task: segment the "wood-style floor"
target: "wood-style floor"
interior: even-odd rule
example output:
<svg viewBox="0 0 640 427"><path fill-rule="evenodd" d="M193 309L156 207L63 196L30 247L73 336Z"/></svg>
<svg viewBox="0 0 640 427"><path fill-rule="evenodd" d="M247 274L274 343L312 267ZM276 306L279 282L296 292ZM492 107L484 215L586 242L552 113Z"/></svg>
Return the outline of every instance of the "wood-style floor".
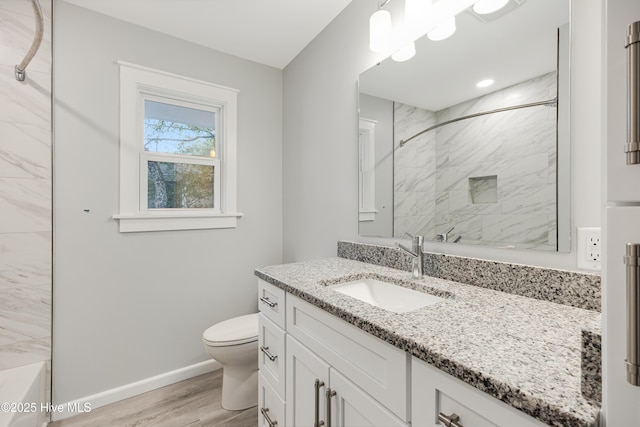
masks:
<svg viewBox="0 0 640 427"><path fill-rule="evenodd" d="M228 411L221 408L222 369L158 389L118 402L95 409L89 412L51 423L48 427L140 427L145 426L166 427L256 427L258 423L258 411L257 407L241 411Z"/></svg>

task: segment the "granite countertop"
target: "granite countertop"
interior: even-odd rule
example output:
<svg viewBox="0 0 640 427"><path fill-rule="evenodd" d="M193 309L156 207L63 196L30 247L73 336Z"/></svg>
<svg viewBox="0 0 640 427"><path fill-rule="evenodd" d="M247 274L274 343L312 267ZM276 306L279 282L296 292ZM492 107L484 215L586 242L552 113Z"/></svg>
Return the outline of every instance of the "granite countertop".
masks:
<svg viewBox="0 0 640 427"><path fill-rule="evenodd" d="M581 393L581 330L585 325L600 321L600 313L431 277L415 279L407 272L341 258L329 258L320 260L263 267L255 270L256 276L331 313L373 335L452 375L539 420L553 426L596 426L600 406L584 398ZM397 314L365 303L327 288L327 284L343 282L345 277L352 279L377 276L400 285L446 297L445 301L407 313Z"/></svg>

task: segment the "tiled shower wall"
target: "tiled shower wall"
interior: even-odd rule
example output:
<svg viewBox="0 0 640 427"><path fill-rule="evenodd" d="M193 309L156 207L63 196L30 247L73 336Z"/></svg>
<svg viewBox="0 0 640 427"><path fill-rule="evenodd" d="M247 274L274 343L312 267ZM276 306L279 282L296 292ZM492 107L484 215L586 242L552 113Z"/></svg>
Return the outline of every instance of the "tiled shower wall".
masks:
<svg viewBox="0 0 640 427"><path fill-rule="evenodd" d="M434 239L436 234L454 227L453 237L462 236L461 242L494 246L556 250L556 108L543 106L492 114L447 125L427 133L396 151L396 213L394 235L400 237L406 231L425 235L429 239ZM398 141L434 124L466 115L504 107L552 99L556 94L556 73L553 72L434 113L397 103L395 110L395 131ZM435 160L424 158L435 154ZM435 193L427 195L427 189ZM418 127L419 118L424 120Z"/></svg>
<svg viewBox="0 0 640 427"><path fill-rule="evenodd" d="M35 29L35 20L30 0L1 0L0 5L0 265L0 370L40 361L50 361L51 323L52 251L51 112L51 0L40 0L44 18L44 38L39 50L27 69L27 79L22 83L14 78L14 66L20 62L31 46Z"/></svg>

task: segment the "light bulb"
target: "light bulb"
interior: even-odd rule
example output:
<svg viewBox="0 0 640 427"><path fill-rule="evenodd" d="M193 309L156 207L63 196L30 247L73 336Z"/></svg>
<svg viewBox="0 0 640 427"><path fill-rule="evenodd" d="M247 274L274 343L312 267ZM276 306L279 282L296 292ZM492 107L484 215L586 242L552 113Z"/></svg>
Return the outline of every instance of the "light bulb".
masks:
<svg viewBox="0 0 640 427"><path fill-rule="evenodd" d="M480 0L474 4L473 9L475 13L482 14L489 14L495 12L500 9L504 7L510 0Z"/></svg>
<svg viewBox="0 0 640 427"><path fill-rule="evenodd" d="M387 10L377 10L371 17L369 22L370 36L370 50L377 52L384 52L389 49L391 41L392 30L391 15Z"/></svg>
<svg viewBox="0 0 640 427"><path fill-rule="evenodd" d="M479 81L476 85L476 87L480 88L484 88L492 85L493 83L494 85L494 80L492 79L487 79Z"/></svg>
<svg viewBox="0 0 640 427"><path fill-rule="evenodd" d="M211 149L210 152L210 156L211 158L215 158L216 157L216 153L215 149Z"/></svg>
<svg viewBox="0 0 640 427"><path fill-rule="evenodd" d="M452 17L443 22L437 27L433 30L428 32L427 36L430 40L434 41L438 41L443 40L449 37L455 33L456 29L455 16Z"/></svg>
<svg viewBox="0 0 640 427"><path fill-rule="evenodd" d="M432 5L432 0L405 0L404 21L405 28L408 33L415 33L424 29L425 25L427 24Z"/></svg>
<svg viewBox="0 0 640 427"><path fill-rule="evenodd" d="M398 62L402 62L411 59L416 54L415 43L411 42L396 52L391 56L394 61Z"/></svg>

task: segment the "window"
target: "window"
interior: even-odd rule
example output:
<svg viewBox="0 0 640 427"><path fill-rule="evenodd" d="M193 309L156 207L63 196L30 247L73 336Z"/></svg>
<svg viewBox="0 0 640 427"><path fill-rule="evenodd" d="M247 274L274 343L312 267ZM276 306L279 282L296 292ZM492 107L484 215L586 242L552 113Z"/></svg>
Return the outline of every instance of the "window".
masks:
<svg viewBox="0 0 640 427"><path fill-rule="evenodd" d="M236 212L236 90L131 64L120 62L120 104L121 110L120 153L120 214L113 217L120 221L120 232L149 231L235 227L240 214Z"/></svg>

